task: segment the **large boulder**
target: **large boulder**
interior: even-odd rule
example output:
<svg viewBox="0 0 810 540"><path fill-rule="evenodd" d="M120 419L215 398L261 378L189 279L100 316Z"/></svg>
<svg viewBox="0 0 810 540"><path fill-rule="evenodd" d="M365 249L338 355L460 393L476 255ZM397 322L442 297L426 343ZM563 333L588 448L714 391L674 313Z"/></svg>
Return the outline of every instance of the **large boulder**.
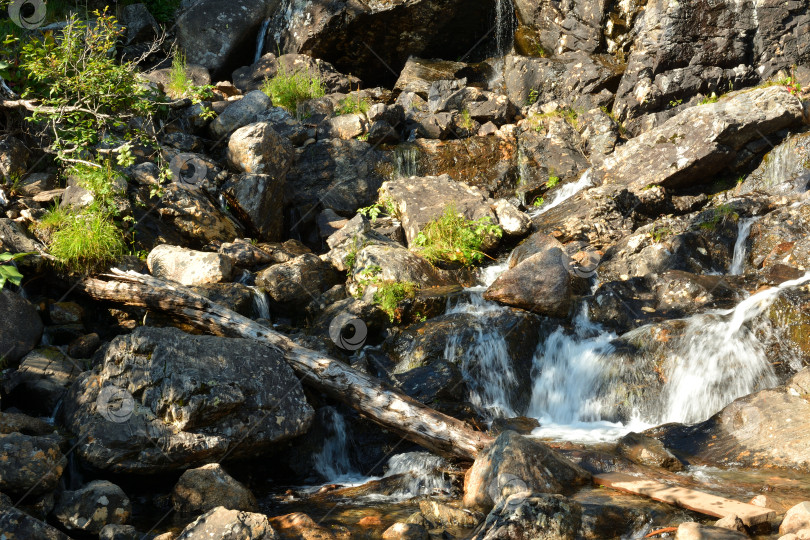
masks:
<svg viewBox="0 0 810 540"><path fill-rule="evenodd" d="M17 407L48 417L52 415L68 388L79 374L81 369L72 359L66 356L57 347L37 348L23 358L18 368L2 381L3 398L7 404L13 404Z"/></svg>
<svg viewBox="0 0 810 540"><path fill-rule="evenodd" d="M273 79L280 71L288 73L305 73L310 76L319 78L327 93L345 93L358 88L363 83L356 77L340 73L329 62L303 54L284 54L278 57L270 52L265 54L256 62L248 66L244 66L234 71L232 76L234 85L244 92L251 92L260 88L266 79Z"/></svg>
<svg viewBox="0 0 810 540"><path fill-rule="evenodd" d="M743 270L760 269L765 269L779 265L786 265L803 271L806 267L806 262L810 252L810 240L804 231L810 220L810 204L806 201L801 201L796 204L786 205L767 214L751 226L749 238L750 247L744 260Z"/></svg>
<svg viewBox="0 0 810 540"><path fill-rule="evenodd" d="M293 158L293 152L291 143L275 131L268 122L258 122L237 129L229 138L227 152L227 159L231 166L239 172L270 175L277 179L282 179L289 169Z"/></svg>
<svg viewBox="0 0 810 540"><path fill-rule="evenodd" d="M67 530L75 530L97 535L107 524L124 524L129 518L131 514L131 504L129 499L120 487L106 480L94 480L76 491L65 491L60 494L53 511L54 516Z"/></svg>
<svg viewBox="0 0 810 540"><path fill-rule="evenodd" d="M0 434L0 490L5 493L17 495L39 495L55 489L68 461L60 450L58 437L46 436L29 436L16 432L8 434Z"/></svg>
<svg viewBox="0 0 810 540"><path fill-rule="evenodd" d="M255 498L251 492L242 484L229 475L219 464L215 463L206 465L202 467L185 471L176 484L172 493L172 499L175 510L182 513L204 513L220 506L233 510L253 511L257 507Z"/></svg>
<svg viewBox="0 0 810 540"><path fill-rule="evenodd" d="M697 93L718 93L770 78L778 71L810 62L810 19L803 4L773 0L720 0L709 3L673 3L666 0L654 0L647 3L635 24L632 34L632 47L613 109L620 118L633 117L662 107L672 100L688 98Z"/></svg>
<svg viewBox="0 0 810 540"><path fill-rule="evenodd" d="M590 480L590 475L585 471L541 442L521 436L512 431L506 431L500 435L490 447L479 455L465 476L463 504L467 507L487 510L507 499L510 495L527 491L534 493L571 493Z"/></svg>
<svg viewBox="0 0 810 540"><path fill-rule="evenodd" d="M501 500L488 516L481 530L474 536L472 540L516 540L526 538L537 540L573 540L580 537L579 533L582 517L582 508L580 504L560 495L537 494L523 492L514 494Z"/></svg>
<svg viewBox="0 0 810 540"><path fill-rule="evenodd" d="M395 0L367 5L338 3L333 4L297 3L284 10L279 10L269 26L268 35L273 36L284 53L303 53L332 62L341 72L357 74L366 84L393 83L410 55L426 58L456 58L467 55L484 36L491 25L495 3L491 0L450 0L438 3L426 0Z"/></svg>
<svg viewBox="0 0 810 540"><path fill-rule="evenodd" d="M26 146L18 139L9 135L0 138L0 176L4 183L10 183L11 180L20 176L26 171L30 157L30 153Z"/></svg>
<svg viewBox="0 0 810 540"><path fill-rule="evenodd" d="M280 0L239 0L226 4L213 0L204 0L188 3L187 8L178 15L175 27L179 46L185 52L188 62L203 65L217 76L229 75L234 68L242 64L241 59L254 54L256 37L263 21L280 7Z"/></svg>
<svg viewBox="0 0 810 540"><path fill-rule="evenodd" d="M65 400L63 418L81 442L76 449L77 455L93 467L114 472L148 473L185 468L220 459L254 456L280 442L307 431L314 412L306 402L299 382L279 351L252 340L188 335L176 329L141 327L131 334L115 338L108 347L104 357L94 371L84 373L74 384Z"/></svg>
<svg viewBox="0 0 810 540"><path fill-rule="evenodd" d="M68 536L58 529L42 521L31 516L14 506L10 500L5 500L0 505L0 529L7 538L12 538L16 540L71 540Z"/></svg>
<svg viewBox="0 0 810 540"><path fill-rule="evenodd" d="M227 509L223 507L217 507L198 518L184 529L177 538L177 540L209 540L215 538L219 540L277 540L281 538L270 525L267 517L262 514Z"/></svg>
<svg viewBox="0 0 810 540"><path fill-rule="evenodd" d="M412 244L419 232L430 222L442 216L448 207L453 206L458 213L471 221L489 217L492 224L497 224L497 219L491 207L492 201L483 195L480 190L463 183L453 181L448 174L436 177L412 177L386 181L379 192L382 199L390 199L400 216L408 244Z"/></svg>
<svg viewBox="0 0 810 540"><path fill-rule="evenodd" d="M354 264L351 269L351 275L356 282L370 279L385 282L413 282L424 288L456 284L458 282L449 273L436 268L424 258L409 250L397 244L384 245L378 244L373 244L362 248L356 252ZM370 271L374 276L365 275Z"/></svg>
<svg viewBox="0 0 810 540"><path fill-rule="evenodd" d="M263 114L272 107L272 102L269 96L260 90L253 90L245 95L240 99L231 103L210 123L209 128L213 136L219 140L229 135L238 129L258 121Z"/></svg>
<svg viewBox="0 0 810 540"><path fill-rule="evenodd" d="M317 213L309 211L321 208L329 208L341 215L353 215L359 208L370 205L376 200L378 190L383 183L386 162L384 154L367 143L356 140L327 139L308 146L298 152L293 165L287 175L287 201L304 216L310 215L312 221Z"/></svg>
<svg viewBox="0 0 810 540"><path fill-rule="evenodd" d="M742 195L756 191L763 192L776 196L785 195L790 196L805 193L810 185L810 141L810 133L800 133L789 137L766 154L759 166L735 189L735 195Z"/></svg>
<svg viewBox="0 0 810 540"><path fill-rule="evenodd" d="M594 179L605 183L626 186L636 194L651 186L662 186L666 188L680 188L699 185L733 163L739 151L747 144L780 129L800 125L803 119L803 107L800 99L780 85L734 93L714 103L689 108L670 119L661 126L646 132L628 142L603 161L602 165L594 170Z"/></svg>
<svg viewBox="0 0 810 540"><path fill-rule="evenodd" d="M279 303L297 307L299 309L318 297L321 293L340 282L341 278L331 264L312 254L304 254L284 263L274 265L256 275L256 285L266 290L272 299Z"/></svg>
<svg viewBox="0 0 810 540"><path fill-rule="evenodd" d="M230 259L218 253L200 252L176 246L166 245L159 245L150 252L147 258L147 264L152 275L160 279L165 279L175 281L184 285L200 285L225 281L229 280L233 271Z"/></svg>
<svg viewBox="0 0 810 540"><path fill-rule="evenodd" d="M661 440L666 447L705 462L726 466L759 467L763 466L810 471L810 448L806 443L810 430L810 403L807 396L799 396L778 388L758 392L738 399L704 422L693 425L672 424L650 430L650 434Z"/></svg>
<svg viewBox="0 0 810 540"><path fill-rule="evenodd" d="M157 211L157 219L152 220L146 219L136 213L139 225L138 230L146 234L152 234L159 240L155 243L167 243L161 239L177 236L186 242L198 245L217 243L232 242L235 238L244 236L239 225L222 212L204 190L181 183L172 183L166 188ZM169 231L165 230L169 224Z"/></svg>
<svg viewBox="0 0 810 540"><path fill-rule="evenodd" d="M43 324L36 307L24 298L8 289L0 290L0 349L4 358L11 363L16 363L27 354L38 344L43 332Z"/></svg>
<svg viewBox="0 0 810 540"><path fill-rule="evenodd" d="M784 535L797 532L803 529L810 529L810 502L804 501L792 507L786 512L779 529L779 534Z"/></svg>
<svg viewBox="0 0 810 540"><path fill-rule="evenodd" d="M557 240L539 233L529 239L538 246L536 252L520 261L496 279L483 295L485 299L531 311L543 315L563 318L567 317L571 309L573 280L580 279L576 274L574 264L567 256L562 245Z"/></svg>
<svg viewBox="0 0 810 540"><path fill-rule="evenodd" d="M242 222L261 238L268 241L282 241L284 221L284 191L285 187L284 176L277 176L265 174L243 174L231 178L223 187L223 194L230 204L232 209Z"/></svg>

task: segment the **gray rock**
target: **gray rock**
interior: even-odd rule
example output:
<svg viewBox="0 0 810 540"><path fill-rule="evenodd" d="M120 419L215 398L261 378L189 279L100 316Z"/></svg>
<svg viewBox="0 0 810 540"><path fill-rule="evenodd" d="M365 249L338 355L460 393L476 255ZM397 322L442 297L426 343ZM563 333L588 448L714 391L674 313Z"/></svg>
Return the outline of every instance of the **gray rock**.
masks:
<svg viewBox="0 0 810 540"><path fill-rule="evenodd" d="M456 280L447 273L436 268L425 259L398 244L391 243L386 245L374 244L361 248L356 254L355 262L351 270L351 275L356 282L364 277L361 273L371 268L380 269L376 274L376 278L383 282L414 282L424 288L455 284Z"/></svg>
<svg viewBox="0 0 810 540"><path fill-rule="evenodd" d="M97 535L107 524L124 524L130 517L132 508L130 501L122 489L116 485L106 480L95 480L74 491L65 491L60 494L53 511L54 517L67 529L81 531Z"/></svg>
<svg viewBox="0 0 810 540"><path fill-rule="evenodd" d="M17 540L71 540L69 537L54 527L29 515L8 503L9 504L0 504L0 531L9 538Z"/></svg>
<svg viewBox="0 0 810 540"><path fill-rule="evenodd" d="M325 291L342 280L334 267L329 263L312 254L305 254L285 263L274 265L256 275L256 284L267 292L274 301L301 308L316 298Z"/></svg>
<svg viewBox="0 0 810 540"><path fill-rule="evenodd" d="M408 244L412 244L415 238L425 225L443 215L448 206L453 205L458 213L471 221L489 216L491 224L496 224L497 220L491 207L492 201L486 197L477 189L460 182L455 182L447 175L432 177L415 177L398 179L385 182L380 191L380 197L391 199L400 216Z"/></svg>
<svg viewBox="0 0 810 540"><path fill-rule="evenodd" d="M218 507L199 517L182 531L176 540L208 540L215 538L222 540L276 540L280 538L269 523L267 517L261 514L227 509L223 507Z"/></svg>
<svg viewBox="0 0 810 540"><path fill-rule="evenodd" d="M575 491L577 486L587 483L591 476L585 471L541 442L521 436L508 430L500 435L489 449L479 455L465 477L464 496L463 502L466 507L489 509L498 504L501 509L510 495L527 492L532 493L563 493Z"/></svg>
<svg viewBox="0 0 810 540"><path fill-rule="evenodd" d="M733 515L728 515L720 519L715 522L714 526L744 533L746 532L745 526L742 520L736 515L732 514Z"/></svg>
<svg viewBox="0 0 810 540"><path fill-rule="evenodd" d="M342 215L353 215L360 208L370 205L376 200L378 191L383 181L385 157L381 152L367 143L355 140L328 139L308 146L298 152L293 165L287 175L287 200L290 205L300 209L301 215L311 215L312 220L317 214L308 211L314 207L329 208Z"/></svg>
<svg viewBox="0 0 810 540"><path fill-rule="evenodd" d="M60 450L58 437L48 436L30 436L16 433L0 434L0 488L3 492L18 495L39 495L55 489L68 461Z"/></svg>
<svg viewBox="0 0 810 540"><path fill-rule="evenodd" d="M282 179L289 169L293 158L293 151L291 143L280 135L266 122L260 122L245 126L236 130L231 136L228 143L227 158L230 165L240 172L270 175L277 179Z"/></svg>
<svg viewBox="0 0 810 540"><path fill-rule="evenodd" d="M66 356L58 349L54 347L42 347L34 350L23 358L18 369L3 380L2 386L5 403L12 403L16 406L43 416L51 416L69 387L82 370L77 362Z"/></svg>
<svg viewBox="0 0 810 540"><path fill-rule="evenodd" d="M271 448L274 444L306 432L314 412L306 402L300 384L279 351L252 340L189 335L178 330L140 327L131 334L117 337L111 342L102 361L93 372L85 372L72 387L64 403L64 419L82 443L76 449L77 455L92 466L113 472L152 473L196 466L226 457L233 459L256 455Z"/></svg>
<svg viewBox="0 0 810 540"><path fill-rule="evenodd" d="M329 118L318 126L318 139L324 139L335 138L347 140L355 138L365 133L368 126L368 122L364 114L347 114Z"/></svg>
<svg viewBox="0 0 810 540"><path fill-rule="evenodd" d="M803 133L790 136L784 141L767 153L760 164L734 191L735 195L744 195L755 191L767 193L773 196L794 195L806 192L810 186L810 158L810 133Z"/></svg>
<svg viewBox="0 0 810 540"><path fill-rule="evenodd" d="M810 396L810 368L805 368L798 373L789 380L786 386L787 386L789 392L795 395L802 396Z"/></svg>
<svg viewBox="0 0 810 540"><path fill-rule="evenodd" d="M537 252L521 261L498 277L485 293L483 298L544 315L564 318L568 316L571 308L573 279L579 279L574 273L574 264L565 253L562 245L552 238L538 233L532 238L542 244Z"/></svg>
<svg viewBox="0 0 810 540"><path fill-rule="evenodd" d="M278 72L281 65L287 73L304 72L311 76L318 76L328 93L345 93L357 88L361 85L360 79L351 75L345 75L337 71L333 65L321 59L304 54L284 54L279 57L270 52L261 57L259 61L249 66L245 66L235 70L232 77L235 86L243 92L250 92L261 87L265 79L272 79Z"/></svg>
<svg viewBox="0 0 810 540"><path fill-rule="evenodd" d="M256 234L260 239L268 241L280 241L284 235L284 191L285 185L284 176L276 176L265 174L254 174L246 173L231 178L222 188L224 196L228 201L233 211L248 228Z"/></svg>
<svg viewBox="0 0 810 540"><path fill-rule="evenodd" d="M218 253L202 252L164 244L156 247L150 252L147 258L147 264L152 275L160 279L165 279L175 281L184 285L197 285L227 281L231 278L232 268L230 259Z"/></svg>
<svg viewBox="0 0 810 540"><path fill-rule="evenodd" d="M644 465L664 468L673 471L679 471L683 469L683 464L657 440L637 433L631 432L619 439L617 446L617 452L621 455L633 461Z"/></svg>
<svg viewBox="0 0 810 540"><path fill-rule="evenodd" d="M184 72L188 80L193 84L197 86L203 86L211 83L211 78L207 66L196 63L190 61L186 64ZM163 68L151 71L142 75L146 80L156 84L165 91L168 91L168 87L171 80L171 68Z"/></svg>
<svg viewBox="0 0 810 540"><path fill-rule="evenodd" d="M43 420L20 413L5 412L0 412L0 433L6 434L15 433L20 433L26 435L38 436L52 434L55 430L54 426Z"/></svg>
<svg viewBox="0 0 810 540"><path fill-rule="evenodd" d="M611 33L604 25L606 21L608 3L603 0L578 0L560 5L534 0L516 0L514 6L520 21L529 28L536 37L537 44L549 51L569 50L595 52L602 46L602 40L607 38L610 45ZM611 6L613 10L610 15L615 18L612 22L618 27L630 26L623 16L621 6Z"/></svg>
<svg viewBox="0 0 810 540"><path fill-rule="evenodd" d="M515 540L526 538L541 540L573 540L579 537L582 509L578 503L559 495L536 494L528 492L514 494L501 500L489 514L480 532L473 536L473 540Z"/></svg>
<svg viewBox="0 0 810 540"><path fill-rule="evenodd" d="M430 522L437 526L452 527L456 527L464 529L471 529L477 526L484 516L481 513L461 508L454 507L436 500L429 499L418 502L421 514Z"/></svg>
<svg viewBox="0 0 810 540"><path fill-rule="evenodd" d="M19 177L26 171L30 157L30 153L25 145L18 139L14 137L6 135L0 139L0 175L4 183L9 182L15 177Z"/></svg>
<svg viewBox="0 0 810 540"><path fill-rule="evenodd" d="M746 144L780 129L801 124L803 111L799 98L790 94L784 87L776 86L732 93L716 103L689 108L657 128L642 134L618 149L594 171L594 178L609 184L627 185L632 192L638 193L651 185L659 185L668 188L679 188L698 185L732 163L740 149Z"/></svg>
<svg viewBox="0 0 810 540"><path fill-rule="evenodd" d="M228 68L233 69L233 64L239 51L255 42L255 37L263 20L279 8L279 0L240 0L224 5L214 0L204 0L192 3L178 14L176 25L176 32L179 45L186 54L188 62L202 65L216 73Z"/></svg>
<svg viewBox="0 0 810 540"><path fill-rule="evenodd" d="M157 211L159 219L152 221L147 218L141 220L139 230L146 230L152 225L168 238L179 235L182 240L196 244L202 244L231 242L238 237L243 237L241 227L222 212L202 190L173 182L166 188ZM157 243L165 243L159 235Z"/></svg>
<svg viewBox="0 0 810 540"><path fill-rule="evenodd" d="M517 237L521 237L527 234L531 229L531 219L508 201L500 199L494 203L494 208L499 224L507 236Z"/></svg>
<svg viewBox="0 0 810 540"><path fill-rule="evenodd" d="M217 463L185 471L174 488L172 494L172 499L175 510L182 513L190 513L201 514L220 506L232 510L254 511L257 506L254 496L246 487L232 477Z"/></svg>
<svg viewBox="0 0 810 540"><path fill-rule="evenodd" d="M384 531L382 536L383 540L428 540L429 536L428 532L423 526L416 524L400 522L396 522Z"/></svg>
<svg viewBox="0 0 810 540"><path fill-rule="evenodd" d="M128 525L109 524L102 528L99 534L99 540L139 540L144 536L136 530L134 526Z"/></svg>
<svg viewBox="0 0 810 540"><path fill-rule="evenodd" d="M39 342L43 332L43 324L36 307L27 300L8 289L0 290L0 351L7 362L14 364L33 349Z"/></svg>
<svg viewBox="0 0 810 540"><path fill-rule="evenodd" d="M357 214L352 219L347 221L343 227L329 236L326 241L331 250L325 256L340 271L348 271L356 262L358 252L365 247L372 245L378 245L394 247L402 247L400 244L373 229L368 219L361 214Z"/></svg>
<svg viewBox="0 0 810 540"><path fill-rule="evenodd" d="M147 41L156 36L159 32L159 28L157 23L145 4L140 3L125 6L121 15L121 24L126 28L125 41L126 45Z"/></svg>
<svg viewBox="0 0 810 540"><path fill-rule="evenodd" d="M265 93L259 90L254 90L245 94L241 99L232 102L210 123L209 128L213 136L218 140L224 138L240 128L259 121L260 117L272 107L272 101Z"/></svg>
<svg viewBox="0 0 810 540"><path fill-rule="evenodd" d="M319 6L312 4L295 5L292 9L278 11L270 25L268 35L277 35L282 52L304 53L333 62L338 70L357 74L367 85L396 80L397 75L391 76L389 69L399 73L410 56L454 58L467 54L484 34L469 29L489 27L495 3L490 1L451 0L439 3L422 0L412 1L396 0L377 5L349 6L342 4ZM394 45L390 40L391 35L400 36Z"/></svg>

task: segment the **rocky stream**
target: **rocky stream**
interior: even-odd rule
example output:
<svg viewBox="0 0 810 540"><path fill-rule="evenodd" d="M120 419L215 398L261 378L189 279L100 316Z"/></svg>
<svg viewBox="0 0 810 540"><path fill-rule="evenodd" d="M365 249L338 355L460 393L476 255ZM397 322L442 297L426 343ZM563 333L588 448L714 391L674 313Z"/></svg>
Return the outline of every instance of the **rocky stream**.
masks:
<svg viewBox="0 0 810 540"><path fill-rule="evenodd" d="M92 273L69 271L50 253L52 239L40 225L51 208L87 208L97 196L47 157L46 143L19 127L31 108L0 78L0 254L30 254L1 262L25 276L0 290L0 539L15 540L505 539L810 539L810 91L810 4L804 0L181 0L167 25L156 22L151 3L113 6L124 36L111 52L124 59L143 55L142 84L160 94L169 92L171 49L148 49L163 30L186 58L185 76L212 89L204 100L173 99L161 118L146 118L171 177L147 151L135 146L115 202L132 229L130 253ZM436 260L427 255L425 232L448 211L477 227L478 260ZM324 94L283 109L266 91L265 80L296 72L321 81ZM669 504L658 493L668 485L738 501L741 515L702 502ZM619 474L663 484L638 495L606 485ZM59 35L64 21L25 27L34 36ZM383 299L388 286L402 293L391 304Z"/></svg>

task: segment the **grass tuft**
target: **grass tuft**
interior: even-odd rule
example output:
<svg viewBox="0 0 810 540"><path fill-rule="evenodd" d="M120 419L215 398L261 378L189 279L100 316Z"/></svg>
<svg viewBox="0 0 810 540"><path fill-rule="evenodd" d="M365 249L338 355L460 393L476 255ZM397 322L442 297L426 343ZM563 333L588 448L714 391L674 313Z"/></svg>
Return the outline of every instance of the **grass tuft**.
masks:
<svg viewBox="0 0 810 540"><path fill-rule="evenodd" d="M456 262L468 266L481 263L486 255L482 249L488 239L493 237L500 238L502 234L501 228L492 222L490 216L485 216L476 220L469 220L458 214L454 205L450 205L445 210L442 216L427 224L415 239L414 243L422 255L431 262Z"/></svg>
<svg viewBox="0 0 810 540"><path fill-rule="evenodd" d="M292 113L296 112L299 104L308 100L323 97L326 92L324 84L318 75L312 75L303 70L290 72L281 64L278 73L271 79L266 79L260 89L272 99L273 105L282 107Z"/></svg>

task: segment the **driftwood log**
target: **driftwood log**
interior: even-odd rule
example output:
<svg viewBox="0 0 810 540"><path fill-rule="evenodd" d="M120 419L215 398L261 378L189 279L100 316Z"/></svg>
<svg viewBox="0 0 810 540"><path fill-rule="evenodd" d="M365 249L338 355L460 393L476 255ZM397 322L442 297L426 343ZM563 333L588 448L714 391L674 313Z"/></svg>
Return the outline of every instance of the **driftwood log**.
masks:
<svg viewBox="0 0 810 540"><path fill-rule="evenodd" d="M206 332L233 337L242 337L266 342L282 351L287 361L304 383L350 406L374 422L435 453L473 461L480 451L492 443L493 437L476 430L459 420L436 411L397 391L387 387L380 381L322 353L300 346L287 337L207 299L180 285L135 272L114 269L100 279L87 278L78 285L85 294L97 300L110 301L162 311L177 317Z"/></svg>

